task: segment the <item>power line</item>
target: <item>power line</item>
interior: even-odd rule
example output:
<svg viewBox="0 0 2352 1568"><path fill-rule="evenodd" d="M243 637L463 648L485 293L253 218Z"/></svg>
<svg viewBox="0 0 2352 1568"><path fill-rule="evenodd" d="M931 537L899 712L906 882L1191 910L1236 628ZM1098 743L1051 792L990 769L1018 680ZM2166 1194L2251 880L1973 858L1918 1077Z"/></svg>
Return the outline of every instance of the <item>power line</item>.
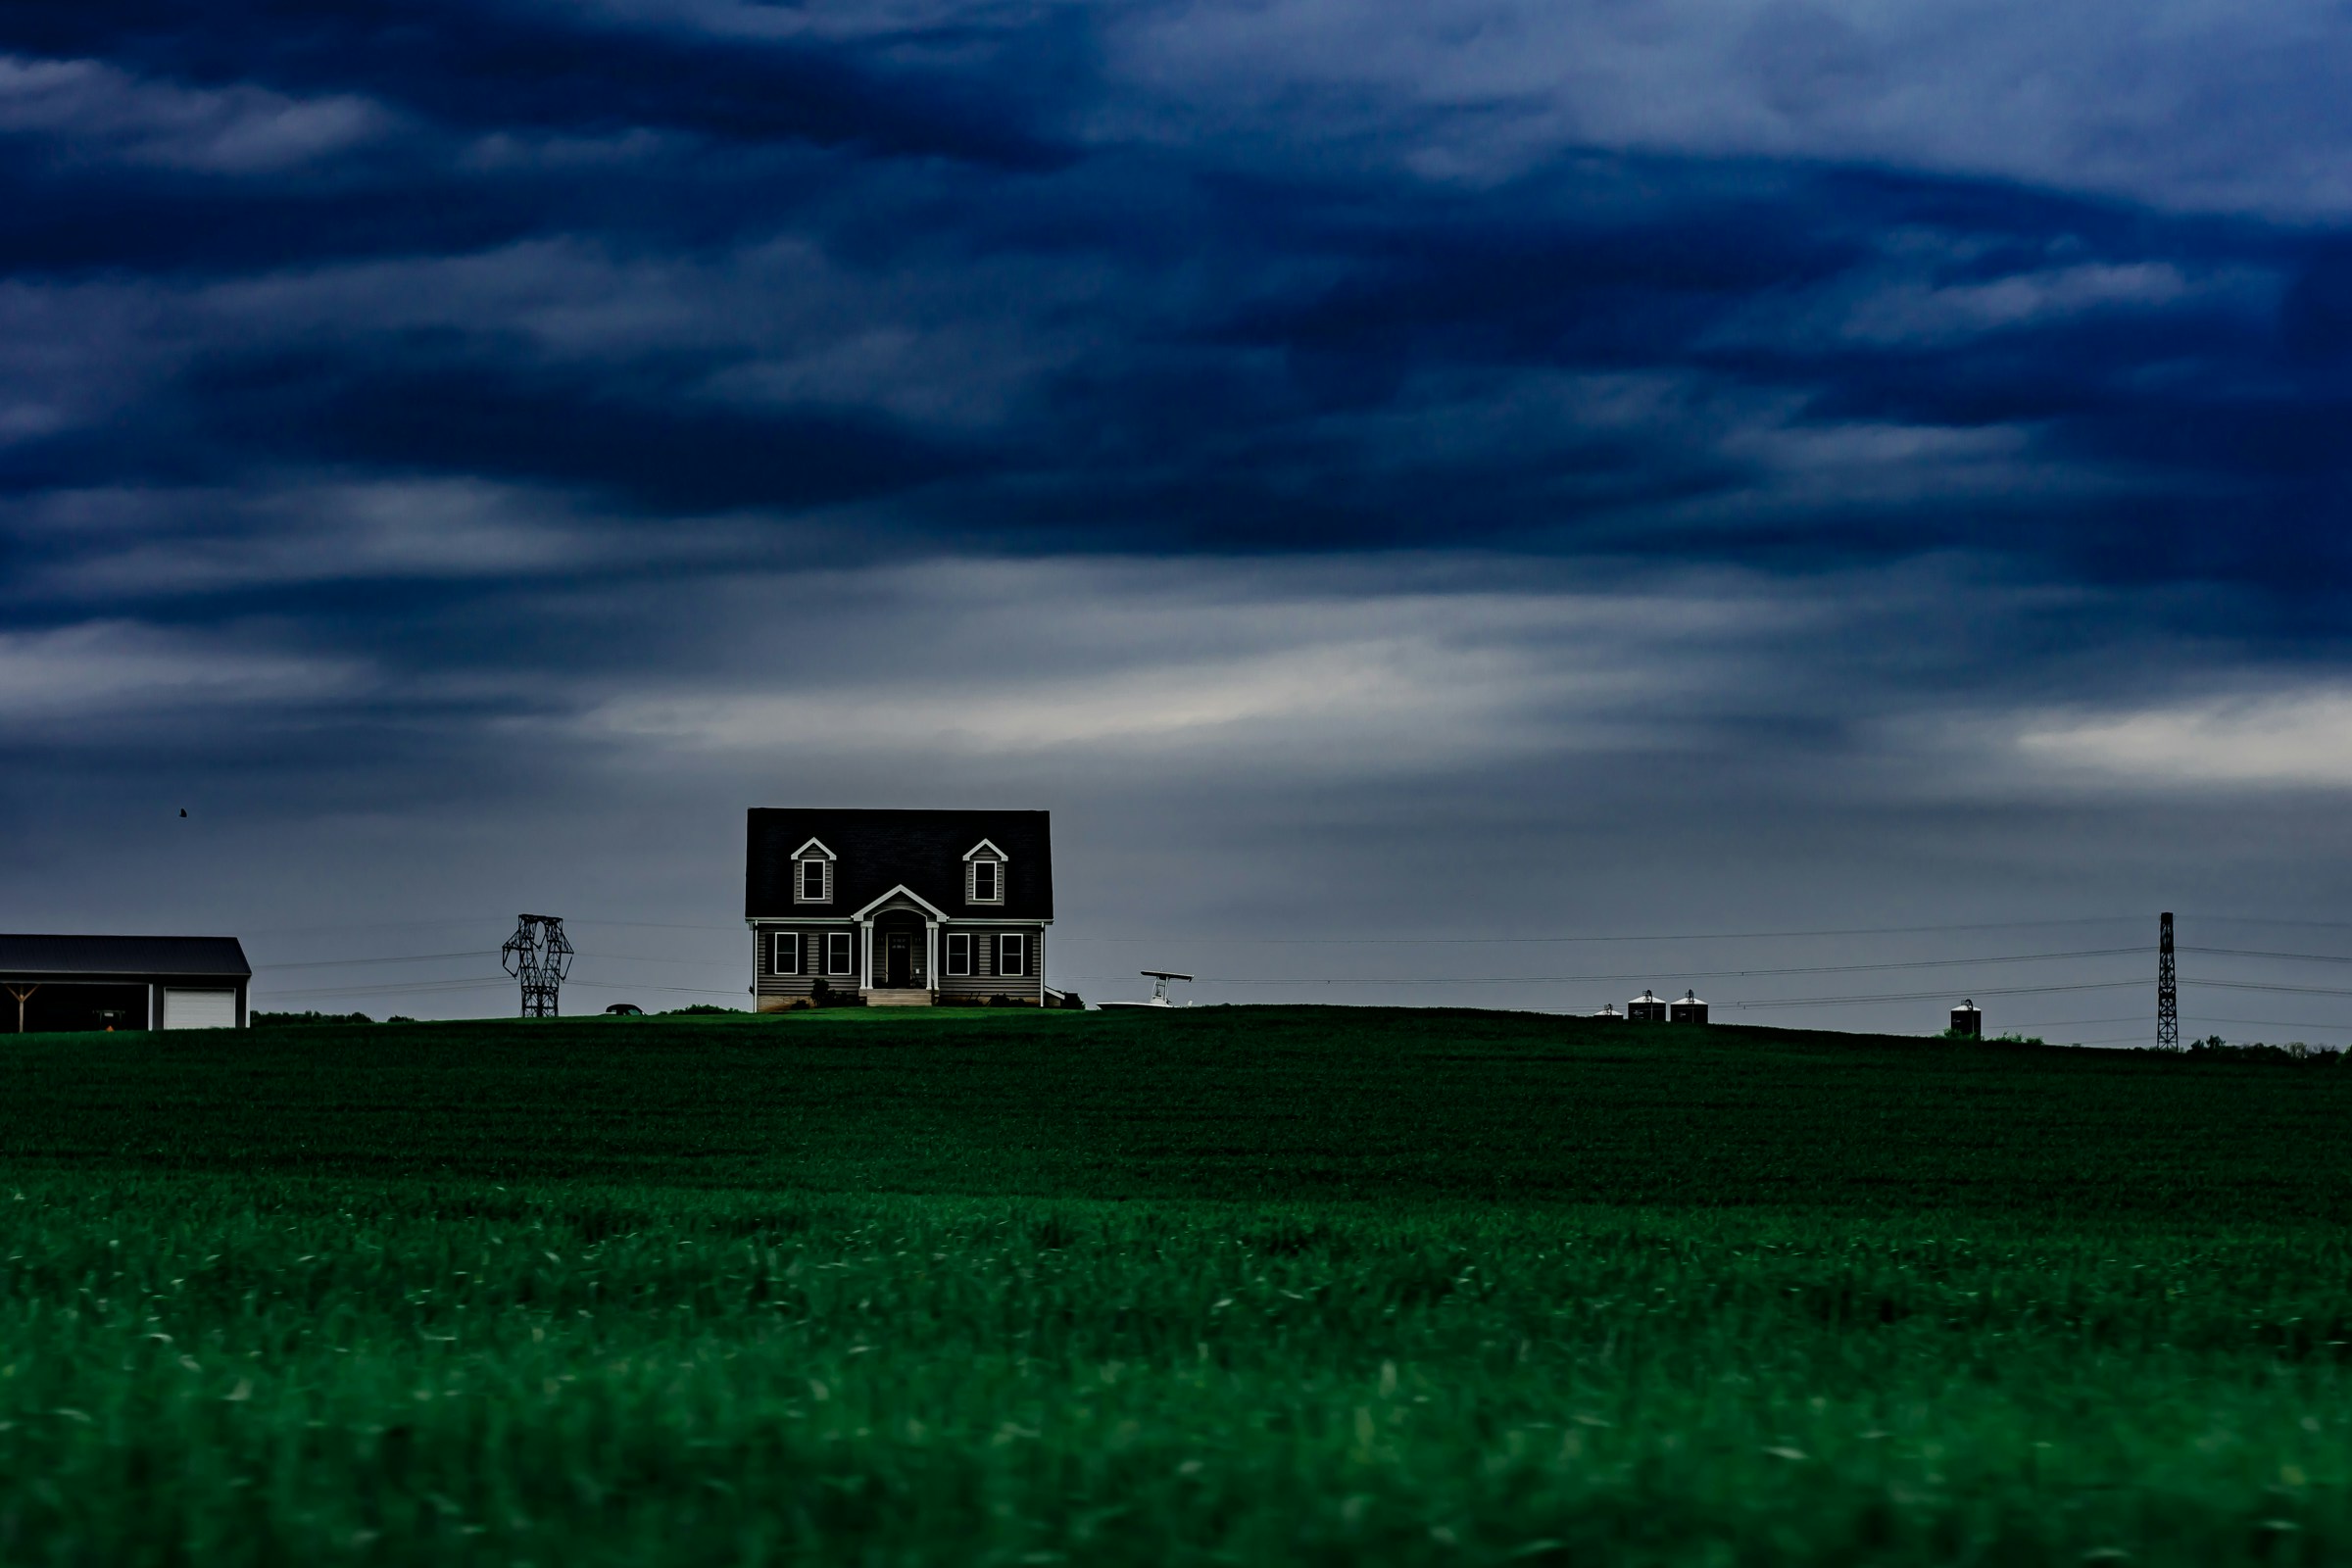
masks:
<svg viewBox="0 0 2352 1568"><path fill-rule="evenodd" d="M371 965L480 957L487 956L482 948L451 953L363 958L311 960L253 965L256 971ZM670 958L623 954L595 953L579 956L599 961L640 962L675 966L717 966L740 964L740 956L721 958Z"/></svg>
<svg viewBox="0 0 2352 1568"><path fill-rule="evenodd" d="M1197 946L1429 946L1698 941L1925 934L2038 928L2122 923L2141 916L2100 916L2060 919L1898 927L1628 935L1596 934L1457 938L1418 937L1378 937L1308 939L1298 938L1114 936L1069 933L1056 939L1062 942L1096 942L1113 944L1189 944Z"/></svg>
<svg viewBox="0 0 2352 1568"><path fill-rule="evenodd" d="M481 925L504 928L505 916L467 916L401 921L356 922L244 929L241 935L253 937L332 932L440 928L469 925ZM739 935L746 933L742 922L730 925L618 920L576 919L565 922L570 926L628 927L724 932Z"/></svg>
<svg viewBox="0 0 2352 1568"><path fill-rule="evenodd" d="M2296 954L2262 950L2245 950L2182 946L2179 952L2222 956L2253 957L2278 960L2306 961L2337 963L2352 963L2352 956L2328 955Z"/></svg>
<svg viewBox="0 0 2352 1568"><path fill-rule="evenodd" d="M273 970L388 964L465 958L477 958L486 956L482 948L451 953L344 959L312 960L259 964L253 966L255 973Z"/></svg>
<svg viewBox="0 0 2352 1568"><path fill-rule="evenodd" d="M1688 980L1859 972L2042 961L2144 954L2145 948L2130 947L2048 954L2000 956L1978 958L1944 958L1832 965L1789 966L1710 971L1673 970L1674 977ZM1202 980L1231 985L1358 985L1627 983L1656 979L1657 969L1635 972L1509 976L1252 978L1201 976ZM1077 977L1090 980L1115 980L1122 976L1095 974Z"/></svg>
<svg viewBox="0 0 2352 1568"><path fill-rule="evenodd" d="M496 986L501 988L510 983L509 977L502 976L492 979L461 979L397 983L378 985L356 985L283 990L271 988L260 994L270 999L355 995L381 995L479 989Z"/></svg>
<svg viewBox="0 0 2352 1568"><path fill-rule="evenodd" d="M1334 986L1366 985L1524 984L1551 983L1589 977L1439 977L1407 979L1390 977L1322 979L1250 979L1200 976L1202 982L1238 986ZM1949 999L1950 989L1928 992L1722 1003L1715 1004L1727 1007L1759 1008L1821 1004L1825 1005L1908 1001ZM1976 994L1984 996L2009 996L2127 988L2145 983L2141 980L2001 988L1973 987ZM1096 974L1074 977L1090 981L1114 981L1124 976ZM1686 974L1680 978L1704 977Z"/></svg>
<svg viewBox="0 0 2352 1568"><path fill-rule="evenodd" d="M1788 966L1709 971L1675 971L1690 978L1724 978L1786 974L1838 972L2045 961L2131 955L2146 951L2135 946L2089 950L1908 960L1886 960L1862 964ZM486 950L477 948L441 953L327 959L282 961L253 965L255 972L334 967L350 967L479 957ZM2289 960L2352 963L2352 956L2295 954L2263 950L2244 950L2182 945L2181 953ZM720 966L740 963L740 957L686 958L620 953L599 952L580 956L602 961L636 962L679 966ZM1498 981L1520 978L1529 982L1641 980L1653 971L1611 974L1483 978ZM1436 983L1368 976L1363 983ZM1302 980L1296 983L1326 983Z"/></svg>
<svg viewBox="0 0 2352 1568"><path fill-rule="evenodd" d="M466 916L442 919L320 924L242 930L241 935L249 937L311 934L322 932L339 932L407 929L443 928L469 925L504 926L504 918L492 916Z"/></svg>
<svg viewBox="0 0 2352 1568"><path fill-rule="evenodd" d="M511 982L511 976L488 979L463 979L398 982L388 984L336 986L288 990L270 989L261 994L269 999L354 995L390 995L503 987ZM612 991L641 991L722 996L737 996L746 994L738 989L630 984L570 979L565 982L569 986Z"/></svg>
<svg viewBox="0 0 2352 1568"><path fill-rule="evenodd" d="M1835 1005L1948 999L1948 991L1839 997L1827 997L1718 1004L1724 1007L1750 1009L1813 1005ZM1976 996L2009 996L2131 988L2145 984L2144 978L2120 981L1992 989L1974 987Z"/></svg>
<svg viewBox="0 0 2352 1568"><path fill-rule="evenodd" d="M1914 993L1834 998L1816 998L1720 1004L1727 1007L1763 1008L1817 1004L1841 1004L1887 1001L1934 1000L1948 997L1948 992ZM2201 987L2277 993L2335 996L2352 996L2352 990L2288 986L2261 983L2200 980L2192 983ZM1978 995L2000 996L2125 988L2146 983L2142 980L1994 989L1976 988Z"/></svg>
<svg viewBox="0 0 2352 1568"><path fill-rule="evenodd" d="M2299 986L2265 983L2199 979L2191 983L2196 987L2268 992L2274 993L2340 997L2352 997L2352 989Z"/></svg>

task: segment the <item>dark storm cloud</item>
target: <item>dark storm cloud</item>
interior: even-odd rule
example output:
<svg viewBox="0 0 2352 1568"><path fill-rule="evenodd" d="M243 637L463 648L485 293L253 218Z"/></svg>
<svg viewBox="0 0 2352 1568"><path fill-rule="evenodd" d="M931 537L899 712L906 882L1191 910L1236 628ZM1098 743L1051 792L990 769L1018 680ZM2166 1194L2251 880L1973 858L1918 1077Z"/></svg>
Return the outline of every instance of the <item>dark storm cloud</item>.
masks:
<svg viewBox="0 0 2352 1568"><path fill-rule="evenodd" d="M103 9L36 1L0 6L0 30L25 54L110 60L146 75L210 87L257 84L294 95L359 93L445 127L596 134L636 127L674 129L735 141L855 143L884 154L932 155L1012 166L1050 164L1066 155L1034 120L1056 106L1032 91L1085 61L1077 36L1051 21L1021 29L1017 55L1000 47L1012 40L978 28L944 26L904 31L889 40L894 58L813 38L715 36L695 28L629 23L587 7L406 0L136 0Z"/></svg>
<svg viewBox="0 0 2352 1568"><path fill-rule="evenodd" d="M950 447L853 409L712 406L694 395L694 383L709 368L639 367L637 374L608 373L593 382L482 355L445 355L426 344L381 349L362 366L330 358L268 358L209 368L184 389L194 424L162 458L158 479L204 478L209 455L225 449L261 461L354 465L374 468L552 480L598 489L648 513L707 513L753 505L795 509L864 497L939 479L966 466Z"/></svg>
<svg viewBox="0 0 2352 1568"><path fill-rule="evenodd" d="M1228 135L1182 149L1103 138L1109 15L1076 9L909 16L891 25L756 26L760 11L149 4L0 7L0 41L12 49L6 251L26 289L147 276L172 352L102 416L28 413L0 468L19 493L105 481L252 483L288 469L496 477L589 494L652 515L821 506L934 487L892 514L909 538L1056 549L1335 549L1471 542L1802 564L1958 547L2048 557L2072 572L2260 576L2329 536L2344 493L2341 242L2241 220L2184 218L1970 178L1762 160L1566 151L1495 181L1432 181L1360 155L1318 170L1272 129L1256 162ZM203 319L205 283L481 256L551 240L587 246L612 265L596 311L626 312L632 268L800 242L861 287L837 316L760 334L731 318L741 297L679 295L669 342L564 343L514 322L544 303L526 284L497 299L335 320ZM1002 322L1010 379L977 428L947 408L910 411L949 315ZM1926 458L1833 452L1837 439L1947 441L1997 429L2015 440L1956 490ZM1822 28L1791 25L1753 64L1771 97ZM895 336L910 345L895 366L831 376L824 359ZM2192 547L2184 518L2219 503L2244 520L2226 549ZM983 267L996 292L935 299Z"/></svg>

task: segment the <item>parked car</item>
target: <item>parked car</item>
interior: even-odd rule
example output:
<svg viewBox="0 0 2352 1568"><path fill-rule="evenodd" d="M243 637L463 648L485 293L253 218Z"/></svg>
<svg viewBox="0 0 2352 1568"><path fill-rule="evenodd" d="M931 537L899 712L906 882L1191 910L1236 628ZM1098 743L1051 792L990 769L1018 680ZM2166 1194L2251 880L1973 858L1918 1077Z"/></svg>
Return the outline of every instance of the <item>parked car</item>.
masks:
<svg viewBox="0 0 2352 1568"><path fill-rule="evenodd" d="M622 1016L643 1016L643 1009L636 1004L623 1002L611 1004L604 1009L608 1015Z"/></svg>

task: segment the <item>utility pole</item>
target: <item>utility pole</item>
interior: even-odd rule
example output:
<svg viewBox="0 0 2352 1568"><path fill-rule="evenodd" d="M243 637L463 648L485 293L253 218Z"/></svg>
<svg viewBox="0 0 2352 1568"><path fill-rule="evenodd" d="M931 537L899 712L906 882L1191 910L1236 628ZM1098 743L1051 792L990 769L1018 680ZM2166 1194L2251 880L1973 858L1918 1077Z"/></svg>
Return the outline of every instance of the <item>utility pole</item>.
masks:
<svg viewBox="0 0 2352 1568"><path fill-rule="evenodd" d="M508 972L519 979L522 1018L560 1016L559 992L574 951L562 929L562 918L527 913L519 915L517 929L502 947L502 962Z"/></svg>
<svg viewBox="0 0 2352 1568"><path fill-rule="evenodd" d="M2160 1050L2178 1050L2180 1042L2174 926L2174 916L2169 910L2160 915L2160 931L2157 999L2157 1045Z"/></svg>

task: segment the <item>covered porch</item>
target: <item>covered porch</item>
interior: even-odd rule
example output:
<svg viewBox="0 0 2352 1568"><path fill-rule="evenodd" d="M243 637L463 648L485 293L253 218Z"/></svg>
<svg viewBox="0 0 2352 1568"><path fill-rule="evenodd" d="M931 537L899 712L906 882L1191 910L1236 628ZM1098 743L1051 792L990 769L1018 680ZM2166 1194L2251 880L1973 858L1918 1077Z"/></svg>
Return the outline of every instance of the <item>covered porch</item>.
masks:
<svg viewBox="0 0 2352 1568"><path fill-rule="evenodd" d="M902 885L855 912L859 953L858 987L869 1005L931 1005L936 1000L940 970L940 926L950 916Z"/></svg>

